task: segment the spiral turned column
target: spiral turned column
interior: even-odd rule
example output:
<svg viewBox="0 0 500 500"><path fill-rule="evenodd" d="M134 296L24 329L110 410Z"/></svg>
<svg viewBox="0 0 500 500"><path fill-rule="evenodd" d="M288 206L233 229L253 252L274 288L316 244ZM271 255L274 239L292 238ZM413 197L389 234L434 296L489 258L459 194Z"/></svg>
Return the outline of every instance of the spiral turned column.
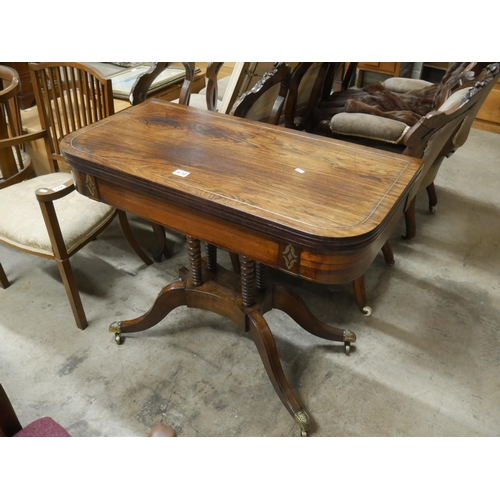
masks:
<svg viewBox="0 0 500 500"><path fill-rule="evenodd" d="M210 271L215 272L217 269L217 248L214 244L205 243L206 256L207 262L207 269Z"/></svg>
<svg viewBox="0 0 500 500"><path fill-rule="evenodd" d="M202 272L201 249L200 240L187 235L188 251L190 265L191 275L194 286L200 286L202 283Z"/></svg>
<svg viewBox="0 0 500 500"><path fill-rule="evenodd" d="M256 262L256 281L257 289L260 290L265 290L267 287L267 283L268 267L265 265L258 262Z"/></svg>
<svg viewBox="0 0 500 500"><path fill-rule="evenodd" d="M248 258L244 256L241 256L241 284L242 302L244 307L248 307L252 306L254 302L255 286L255 261Z"/></svg>

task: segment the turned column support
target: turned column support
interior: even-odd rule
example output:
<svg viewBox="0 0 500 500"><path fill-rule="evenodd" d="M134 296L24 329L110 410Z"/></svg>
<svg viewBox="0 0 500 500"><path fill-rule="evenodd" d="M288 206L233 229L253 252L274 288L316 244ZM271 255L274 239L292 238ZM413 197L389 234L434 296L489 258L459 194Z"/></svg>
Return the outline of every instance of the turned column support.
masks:
<svg viewBox="0 0 500 500"><path fill-rule="evenodd" d="M254 304L255 288L255 261L245 256L241 256L241 285L242 303L244 307L250 307Z"/></svg>
<svg viewBox="0 0 500 500"><path fill-rule="evenodd" d="M188 251L191 274L192 279L194 286L202 286L202 270L201 249L200 240L197 239L187 235Z"/></svg>

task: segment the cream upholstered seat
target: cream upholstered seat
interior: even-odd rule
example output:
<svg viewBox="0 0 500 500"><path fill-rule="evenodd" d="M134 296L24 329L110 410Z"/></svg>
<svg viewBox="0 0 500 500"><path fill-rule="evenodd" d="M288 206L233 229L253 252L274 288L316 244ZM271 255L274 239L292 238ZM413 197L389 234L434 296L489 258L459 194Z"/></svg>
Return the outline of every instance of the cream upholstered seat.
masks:
<svg viewBox="0 0 500 500"><path fill-rule="evenodd" d="M33 178L3 189L0 193L0 213L8 215L0 218L0 241L14 247L42 255L54 257L54 252L38 201L35 194L39 190L59 187L68 181L72 182L72 174L63 172L56 172ZM109 223L115 215L115 209L107 205L94 201L82 196L78 192L74 191L68 195L54 202L54 207L58 215L58 220L67 251L70 254L87 241L87 235L98 231Z"/></svg>
<svg viewBox="0 0 500 500"><path fill-rule="evenodd" d="M412 128L404 122L389 118L361 113L344 113L335 114L330 121L330 128L334 134L344 135L351 137L358 137L364 139L388 143L396 145L404 145L406 135L409 131ZM471 87L465 87L454 93L435 111L444 113L459 104L469 91Z"/></svg>

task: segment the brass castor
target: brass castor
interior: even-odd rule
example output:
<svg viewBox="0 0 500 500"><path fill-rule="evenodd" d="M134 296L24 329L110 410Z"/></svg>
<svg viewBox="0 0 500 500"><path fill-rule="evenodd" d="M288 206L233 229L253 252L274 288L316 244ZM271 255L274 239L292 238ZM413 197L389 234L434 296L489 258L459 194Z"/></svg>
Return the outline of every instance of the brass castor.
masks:
<svg viewBox="0 0 500 500"><path fill-rule="evenodd" d="M109 329L110 333L114 334L115 336L115 342L119 345L123 344L124 340L121 336L121 322L114 322L110 325Z"/></svg>

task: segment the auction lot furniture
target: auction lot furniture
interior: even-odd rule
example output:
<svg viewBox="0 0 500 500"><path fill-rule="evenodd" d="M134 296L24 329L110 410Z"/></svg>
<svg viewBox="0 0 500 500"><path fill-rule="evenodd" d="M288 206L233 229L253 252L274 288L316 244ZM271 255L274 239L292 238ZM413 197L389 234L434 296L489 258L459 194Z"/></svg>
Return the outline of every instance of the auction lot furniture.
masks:
<svg viewBox="0 0 500 500"><path fill-rule="evenodd" d="M344 343L347 352L357 337L352 332L327 325L314 317L300 297L289 288L266 284L266 265L297 277L325 284L349 282L362 277L393 231L408 202L408 195L420 172L421 160L385 152L240 118L152 99L67 136L62 143L63 156L73 171L77 188L81 194L138 215L187 235L190 269L181 269L180 280L167 285L160 293L149 311L135 319L111 323L110 330L120 344L125 334L146 330L160 322L170 311L182 305L215 312L231 320L244 331L251 333L269 377L281 401L306 435L310 429L310 419L286 380L271 331L263 315L274 308L285 312L307 331L319 337ZM217 265L216 246L241 255L241 276ZM206 258L202 258L201 241L206 242Z"/></svg>

